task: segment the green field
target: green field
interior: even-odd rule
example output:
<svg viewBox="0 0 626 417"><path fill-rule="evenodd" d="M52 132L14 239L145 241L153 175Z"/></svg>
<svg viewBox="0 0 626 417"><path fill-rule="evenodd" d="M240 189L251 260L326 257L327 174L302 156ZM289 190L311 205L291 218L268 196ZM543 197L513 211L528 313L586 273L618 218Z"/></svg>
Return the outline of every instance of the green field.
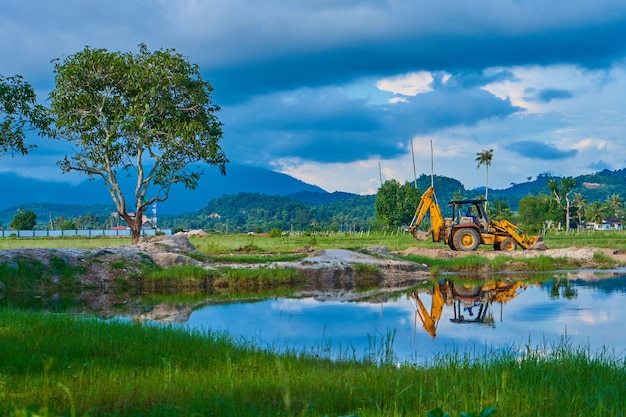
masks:
<svg viewBox="0 0 626 417"><path fill-rule="evenodd" d="M417 241L407 232L361 232L359 233L307 233L273 237L268 235L228 234L213 234L202 237L190 237L190 240L199 251L207 253L221 253L235 251L248 245L253 245L270 252L289 252L308 246L318 249L327 249L336 248L357 249L372 246L384 246L393 251L400 251L410 247L439 248L447 248L445 244L428 241ZM87 249L130 244L130 238L122 237L64 237L60 238L0 238L0 249L29 248L82 248ZM626 231L592 231L578 232L574 231L567 234L563 232L554 232L544 235L545 244L551 249L586 246L626 250ZM490 246L482 246L479 248L489 250Z"/></svg>
<svg viewBox="0 0 626 417"><path fill-rule="evenodd" d="M189 332L137 323L100 320L59 314L25 312L4 307L0 312L0 415L29 416L277 416L434 416L489 415L495 408L497 416L623 416L626 409L626 360L622 353L592 352L584 347L570 345L566 338L558 346L545 346L538 350L516 345L504 352L485 349L468 354L445 354L421 366L393 361L393 334L379 344L377 357L361 361L347 353L339 360L293 352L272 352L245 341L231 339L228 335L197 331ZM279 237L238 235L190 238L195 247L209 257L231 256L258 257L260 252L285 254L303 247L358 249L375 245L399 251L411 246L443 247L431 242L418 242L406 234L309 235ZM544 237L549 248L595 246L623 250L626 246L626 235L618 232L598 232L591 234L552 235ZM130 243L116 238L96 239L6 239L0 240L1 248L56 247L96 248ZM250 278L235 271L230 275L239 285ZM156 271L154 279L170 280L170 275ZM468 263L485 261L470 256Z"/></svg>

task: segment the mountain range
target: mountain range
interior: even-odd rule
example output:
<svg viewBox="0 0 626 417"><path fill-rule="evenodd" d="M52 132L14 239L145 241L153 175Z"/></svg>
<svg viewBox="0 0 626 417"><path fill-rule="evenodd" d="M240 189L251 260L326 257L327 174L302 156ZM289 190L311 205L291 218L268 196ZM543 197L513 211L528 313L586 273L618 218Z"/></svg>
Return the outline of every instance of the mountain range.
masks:
<svg viewBox="0 0 626 417"><path fill-rule="evenodd" d="M330 193L317 186L305 183L288 175L261 168L229 163L226 177L213 168L207 168L195 190L187 190L182 185L173 187L168 200L157 205L159 215L174 216L186 213L195 213L205 208L212 201L226 195L235 195L241 193L254 193L273 196L282 196L314 206L323 206L353 198L356 194L341 192ZM88 213L109 215L116 210L106 189L100 180L85 180L77 185L27 178L8 173L0 173L4 193L0 203L0 224L7 225L20 208L35 211L39 219L51 219L61 216L72 218ZM582 194L587 201L605 201L612 195L624 195L626 188L626 169L612 171L606 170L592 174L575 177L577 185L573 192ZM506 201L512 210L517 210L520 199L528 195L549 194L548 181L562 179L548 174L542 174L525 183L513 184L508 188L500 190L489 189L490 201L499 200ZM449 177L420 175L415 181L419 190L424 190L434 182L439 201L444 204L458 195L469 199L484 195L484 188L467 190L460 181ZM131 191L134 185L128 179L122 178L122 188ZM366 200L360 199L357 204L365 204ZM368 198L367 204L374 205Z"/></svg>

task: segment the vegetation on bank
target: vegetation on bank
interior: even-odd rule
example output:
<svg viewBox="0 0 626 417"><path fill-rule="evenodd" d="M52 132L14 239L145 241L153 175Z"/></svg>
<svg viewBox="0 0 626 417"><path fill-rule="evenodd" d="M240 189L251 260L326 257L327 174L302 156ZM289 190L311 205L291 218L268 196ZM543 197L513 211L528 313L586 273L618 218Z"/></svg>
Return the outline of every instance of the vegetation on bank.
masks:
<svg viewBox="0 0 626 417"><path fill-rule="evenodd" d="M282 415L333 416L425 416L430 412L455 416L462 412L478 412L495 407L498 415L602 416L619 415L626 407L626 372L623 358L571 346L567 342L535 350L520 346L504 351L482 351L467 355L451 353L436 358L426 366L396 363L386 346L382 346L378 356L361 361L347 355L338 360L318 355L263 350L246 341L235 341L223 334L115 321L106 322L83 318L0 310L0 415L30 415L149 416L175 415L270 416Z"/></svg>
<svg viewBox="0 0 626 417"><path fill-rule="evenodd" d="M301 283L301 278L295 269L241 268L234 268L224 267L216 269L207 269L195 266L185 265L166 268L155 268L142 277L140 286L143 291L170 289L184 289L207 290L211 292L215 290L227 288L234 291L246 291L263 290L268 288L285 286L289 285L294 286Z"/></svg>
<svg viewBox="0 0 626 417"><path fill-rule="evenodd" d="M448 249L439 243L417 241L408 233L381 233L325 234L312 234L276 237L261 235L211 235L203 237L191 237L190 241L200 253L192 256L203 261L220 264L219 268L207 269L197 266L178 266L162 268L147 263L139 266L138 271L116 281L124 288L140 288L147 291L161 290L204 290L229 289L237 291L264 290L273 287L283 287L303 282L296 270L267 268L263 266L275 262L291 262L304 260L309 250L342 248L360 251L372 246L383 246L394 252L400 252L410 247ZM512 258L503 252L491 260L478 253L452 259L413 255L399 256L407 260L428 265L432 275L444 272L474 273L510 271L540 272L579 269L582 261L566 258L555 258L543 255L526 258ZM35 290L42 292L75 289L80 286L79 277L85 271L85 267L72 266L61 256L54 257L48 266L35 259L22 256L9 262L0 263L0 280L5 291ZM94 249L101 247L129 244L131 239L105 238L53 238L41 239L25 238L21 239L0 239L0 248L71 248ZM598 232L591 234L552 234L544 237L549 248L592 246L626 250L626 234L619 232ZM597 252L593 258L594 267L607 269L618 266L611 257ZM355 273L375 275L379 272L356 264L353 269ZM129 266L120 261L110 266L122 271Z"/></svg>
<svg viewBox="0 0 626 417"><path fill-rule="evenodd" d="M488 259L479 255L470 255L451 259L447 258L434 258L422 255L408 255L401 257L409 261L427 265L432 275L436 275L441 272L476 273L512 271L527 272L542 272L562 270L573 270L581 268L583 261L564 257L555 258L545 255L521 259L503 255ZM610 269L618 266L617 262L607 255L600 253L594 253L592 260L596 269ZM584 265L588 265L588 261L584 261Z"/></svg>

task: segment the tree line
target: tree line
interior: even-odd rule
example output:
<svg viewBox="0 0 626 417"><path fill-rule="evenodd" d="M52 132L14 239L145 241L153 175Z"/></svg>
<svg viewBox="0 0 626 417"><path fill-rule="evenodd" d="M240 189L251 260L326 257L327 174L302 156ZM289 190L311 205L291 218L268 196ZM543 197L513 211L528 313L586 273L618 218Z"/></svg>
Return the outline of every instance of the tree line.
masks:
<svg viewBox="0 0 626 417"><path fill-rule="evenodd" d="M206 207L196 212L173 215L161 214L158 219L160 227L176 230L199 229L228 233L305 231L356 232L370 230L397 230L409 226L422 194L433 181L444 216L451 216L447 211L447 202L452 199L485 198L482 194L464 190L460 182L451 178L421 176L415 181L402 184L396 180L386 181L379 189L376 195L360 196L347 194L338 201L315 203L311 197L304 201L292 196L272 196L256 193L241 193L223 196L210 201ZM549 180L541 193L520 198L514 208L507 201L499 198L490 199L487 209L489 216L495 219L507 219L529 233L540 233L553 229L565 230L583 228L588 222L599 223L605 220L623 221L626 216L623 199L617 194L612 194L602 201L591 201L576 190L576 180L569 178ZM63 215L49 216L50 206L42 205L27 210L19 209L9 227L24 230L35 228L66 229L101 229L123 224L123 220L105 206L52 207L52 212L61 212ZM325 201L322 194L319 201Z"/></svg>

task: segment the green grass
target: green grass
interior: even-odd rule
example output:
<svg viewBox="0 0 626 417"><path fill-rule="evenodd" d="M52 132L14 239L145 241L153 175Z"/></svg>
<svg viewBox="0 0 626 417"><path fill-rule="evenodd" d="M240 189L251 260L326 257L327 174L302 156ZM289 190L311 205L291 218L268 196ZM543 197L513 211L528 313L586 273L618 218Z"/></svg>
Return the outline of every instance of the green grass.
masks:
<svg viewBox="0 0 626 417"><path fill-rule="evenodd" d="M201 252L209 254L240 252L248 248L252 248L259 252L286 253L308 246L317 249L329 249L334 248L357 249L373 246L385 246L392 251L402 251L409 247L442 248L447 249L445 245L428 241L417 241L407 232L382 232L341 233L309 233L297 235L274 237L263 235L235 235L215 234L201 237L197 236L190 237L191 243ZM84 249L126 245L130 245L130 238L124 237L60 237L56 238L0 238L0 249L27 248L84 248ZM573 247L581 247L585 246L626 250L626 231L586 231L582 232L572 231L568 233L551 231L543 237L545 242L550 249ZM489 249L488 245L482 245L480 249Z"/></svg>
<svg viewBox="0 0 626 417"><path fill-rule="evenodd" d="M591 247L606 248L610 248L618 250L626 250L626 231L571 231L567 233L563 232L551 232L543 237L547 246L552 249L572 247L582 247L586 246Z"/></svg>
<svg viewBox="0 0 626 417"><path fill-rule="evenodd" d="M290 252L309 245L315 249L330 249L334 248L359 249L371 246L385 246L392 251L401 251L411 247L449 249L445 244L428 241L418 241L406 232L398 233L371 232L370 233L313 234L294 236L286 236L274 238L262 235L211 235L203 237L191 237L190 240L199 251L207 253L223 253L234 252L247 245L253 245L267 252ZM553 249L572 247L588 247L611 248L618 250L626 250L626 231L590 231L582 232L570 231L569 233L561 232L550 232L543 237L548 248ZM480 245L481 250L490 250L489 245Z"/></svg>
<svg viewBox="0 0 626 417"><path fill-rule="evenodd" d="M0 238L0 250L8 249L31 248L69 248L88 249L117 246L125 246L131 244L130 237L80 237L75 236L71 237L49 237L17 238Z"/></svg>
<svg viewBox="0 0 626 417"><path fill-rule="evenodd" d="M537 350L513 347L504 351L483 350L466 354L439 355L429 366L396 365L385 347L379 356L363 362L348 358L338 361L289 352L277 353L259 349L245 341L236 341L224 334L139 324L0 310L0 416L27 410L39 411L38 415L123 416L180 416L197 415L244 416L399 416L456 415L494 408L503 416L619 416L626 407L626 372L623 358L570 346L566 340L555 346L544 346Z"/></svg>
<svg viewBox="0 0 626 417"><path fill-rule="evenodd" d="M307 234L277 237L272 237L261 235L211 235L203 237L190 237L190 242L201 252L210 254L215 253L227 253L236 252L245 247L250 246L260 248L259 252L265 252L280 253L291 252L308 246L318 250L339 248L350 249L358 249L370 246L386 246L392 251L405 249L412 246L422 246L425 242L418 242L409 233L392 233L374 232L368 233L319 234Z"/></svg>
<svg viewBox="0 0 626 417"><path fill-rule="evenodd" d="M234 253L225 253L223 254L215 254L208 256L207 260L215 262L253 264L260 264L276 262L296 262L305 259L308 254L276 253L248 253L244 254Z"/></svg>
<svg viewBox="0 0 626 417"><path fill-rule="evenodd" d="M428 265L432 274L436 276L439 272L446 271L461 273L482 273L499 272L507 270L514 270L528 272L541 272L561 270L571 270L579 267L579 261L565 258L554 258L547 256L542 256L527 258L514 258L503 255L490 259L476 255L471 255L449 259L447 258L433 258L421 255L408 255L401 257L412 262ZM603 266L608 268L615 267L615 263L608 256L599 254L597 260L594 255L594 259Z"/></svg>
<svg viewBox="0 0 626 417"><path fill-rule="evenodd" d="M215 292L221 289L226 289L237 292L242 291L262 290L273 287L278 287L297 284L301 282L301 277L295 269L291 268L278 269L262 268L234 268L222 267L218 269L208 269L198 266L185 265L151 270L142 278L139 285L143 291L161 291L167 289L191 290L195 289L204 292Z"/></svg>
<svg viewBox="0 0 626 417"><path fill-rule="evenodd" d="M279 287L289 285L295 286L301 282L301 278L297 270L291 268L281 269L257 268L252 269L226 268L221 268L213 284L216 287L225 287L237 291L243 291L262 290L274 287Z"/></svg>

